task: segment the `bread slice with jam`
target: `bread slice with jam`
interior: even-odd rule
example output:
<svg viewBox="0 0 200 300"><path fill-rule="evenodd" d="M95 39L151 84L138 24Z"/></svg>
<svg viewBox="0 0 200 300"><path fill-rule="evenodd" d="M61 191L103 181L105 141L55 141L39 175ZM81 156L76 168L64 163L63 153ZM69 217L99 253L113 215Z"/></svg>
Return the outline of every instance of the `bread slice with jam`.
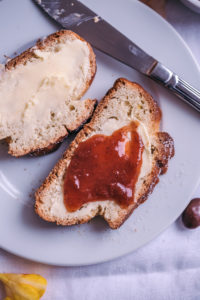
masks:
<svg viewBox="0 0 200 300"><path fill-rule="evenodd" d="M0 139L7 139L9 146L9 153L14 156L22 156L28 154L40 155L51 151L72 131L76 130L85 122L90 118L94 110L96 101L88 99L80 102L80 99L88 89L95 75L96 67L95 55L90 45L83 39L72 31L65 30L61 30L37 42L35 46L27 50L18 56L9 61L1 70L0 83Z"/></svg>
<svg viewBox="0 0 200 300"><path fill-rule="evenodd" d="M111 228L116 229L130 216L134 209L146 200L159 180L159 176L167 171L168 161L174 154L174 145L173 140L168 133L159 131L161 112L159 106L148 93L139 85L120 77L99 104L91 120L79 133L36 193L35 209L37 214L46 221L55 222L59 225L70 225L84 223L99 215L106 220ZM138 159L130 162L130 157L135 153ZM106 151L104 146L110 138L110 143ZM130 132L130 124L134 124L134 130ZM136 139L132 142L134 132ZM133 178L137 179L132 186ZM123 158L125 162L124 168L122 162ZM115 138L120 135L119 141ZM103 158L103 166L100 165ZM87 181L87 175L91 180Z"/></svg>

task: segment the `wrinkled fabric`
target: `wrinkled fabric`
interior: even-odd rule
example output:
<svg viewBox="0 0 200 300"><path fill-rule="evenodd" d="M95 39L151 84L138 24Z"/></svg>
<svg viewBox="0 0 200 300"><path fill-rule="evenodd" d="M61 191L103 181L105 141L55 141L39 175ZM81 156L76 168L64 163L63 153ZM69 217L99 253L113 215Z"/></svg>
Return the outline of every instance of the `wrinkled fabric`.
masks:
<svg viewBox="0 0 200 300"><path fill-rule="evenodd" d="M192 299L196 300L200 299L200 230L189 230L184 228L179 217L175 223L156 239L144 247L125 257L106 263L92 266L82 267L55 267L34 263L14 256L3 251L0 251L0 260L1 272L38 273L48 279L48 287L43 299L49 300L75 300L79 299L84 300L97 300L108 299L125 300L138 299L158 300L162 299L171 300L177 299L184 300Z"/></svg>
<svg viewBox="0 0 200 300"><path fill-rule="evenodd" d="M34 273L38 273L48 279L48 286L47 291L42 299L51 300L100 300L104 299L127 300L200 300L200 228L195 230L190 230L183 228L180 218L156 239L144 247L125 257L106 263L92 266L82 267L53 267L31 262L17 257L5 252L4 250L0 250L0 266L1 272ZM178 1L170 0L167 6L167 19L177 30L185 40L200 63L200 53L199 49L200 33L200 16L192 12L186 8ZM194 196L200 197L200 186ZM3 292L0 287L0 299L2 298Z"/></svg>

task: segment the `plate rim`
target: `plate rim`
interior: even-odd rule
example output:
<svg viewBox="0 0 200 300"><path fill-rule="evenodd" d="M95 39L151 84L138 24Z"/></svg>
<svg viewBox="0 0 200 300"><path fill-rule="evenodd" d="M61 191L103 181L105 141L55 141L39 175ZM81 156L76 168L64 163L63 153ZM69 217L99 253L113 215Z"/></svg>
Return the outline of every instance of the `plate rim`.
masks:
<svg viewBox="0 0 200 300"><path fill-rule="evenodd" d="M199 13L200 11L200 1L199 3L195 0L181 0L182 3L190 9L197 13Z"/></svg>
<svg viewBox="0 0 200 300"><path fill-rule="evenodd" d="M30 254L31 255L26 255L22 254L17 251L13 250L8 249L10 248L5 247L0 244L0 247L4 250L10 253L19 257L27 259L27 260L47 265L58 266L62 266L62 267L66 266L73 267L82 266L86 266L104 263L105 262L111 261L134 252L136 250L131 250L129 249L121 254L117 254L113 255L111 254L107 256L107 258L95 260L89 262L81 263L65 263L55 262L50 261L47 259L38 259L34 257ZM197 69L200 76L200 66L196 58L192 52L189 46L172 25L150 8L148 7L144 4L138 1L132 0L128 0L132 2L137 2L137 5L144 7L142 8L148 10L150 14L152 14L162 22L171 30L173 31L176 36L176 37L182 44L186 49L193 61L195 66ZM153 240L157 237L169 227L177 218L177 216L172 219L173 220L164 227L163 227L148 239L137 248L138 249L139 249L147 244ZM193 193L200 183L200 176L199 179L190 194L192 196Z"/></svg>

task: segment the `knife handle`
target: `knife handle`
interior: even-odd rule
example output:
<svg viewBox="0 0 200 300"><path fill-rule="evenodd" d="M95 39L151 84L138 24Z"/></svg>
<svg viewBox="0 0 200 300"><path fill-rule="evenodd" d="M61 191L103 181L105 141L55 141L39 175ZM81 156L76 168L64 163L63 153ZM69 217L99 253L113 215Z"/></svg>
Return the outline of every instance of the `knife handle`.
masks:
<svg viewBox="0 0 200 300"><path fill-rule="evenodd" d="M200 92L185 81L180 78L179 77L179 76L174 73L167 68L165 66L158 62L151 72L150 71L149 77L153 79L166 87L168 87L171 91L188 104L194 108L199 112L200 112Z"/></svg>

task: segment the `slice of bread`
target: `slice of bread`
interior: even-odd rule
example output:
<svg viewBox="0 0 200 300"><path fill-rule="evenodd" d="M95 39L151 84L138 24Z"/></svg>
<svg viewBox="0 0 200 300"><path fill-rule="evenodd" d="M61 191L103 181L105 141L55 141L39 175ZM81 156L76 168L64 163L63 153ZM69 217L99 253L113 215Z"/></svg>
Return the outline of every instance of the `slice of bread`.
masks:
<svg viewBox="0 0 200 300"><path fill-rule="evenodd" d="M37 214L45 220L62 225L69 225L87 222L97 215L103 216L111 228L116 229L124 222L137 206L144 202L152 191L159 180L159 175L167 171L168 160L174 155L174 145L173 140L168 133L160 132L159 128L161 117L161 112L157 104L147 92L139 85L122 78L120 78L115 83L112 89L111 88L98 106L91 120L78 134L59 162L58 162L41 187L37 190L35 208ZM115 202L111 200L91 202L85 204L78 210L74 212L68 212L64 204L63 189L63 178L67 168L74 153L80 142L84 141L94 135L97 134L111 135L116 130L130 123L133 119L139 121L138 132L142 139L145 148L142 158L142 165L136 186L134 198L134 203L123 209Z"/></svg>
<svg viewBox="0 0 200 300"><path fill-rule="evenodd" d="M70 132L75 130L81 126L92 115L96 102L89 99L82 101L79 100L89 87L95 75L96 69L95 55L90 45L83 39L72 31L61 30L36 43L36 45L8 62L5 66L0 78L0 139L7 139L9 146L9 153L14 156L21 156L29 153L42 154L49 152Z"/></svg>

